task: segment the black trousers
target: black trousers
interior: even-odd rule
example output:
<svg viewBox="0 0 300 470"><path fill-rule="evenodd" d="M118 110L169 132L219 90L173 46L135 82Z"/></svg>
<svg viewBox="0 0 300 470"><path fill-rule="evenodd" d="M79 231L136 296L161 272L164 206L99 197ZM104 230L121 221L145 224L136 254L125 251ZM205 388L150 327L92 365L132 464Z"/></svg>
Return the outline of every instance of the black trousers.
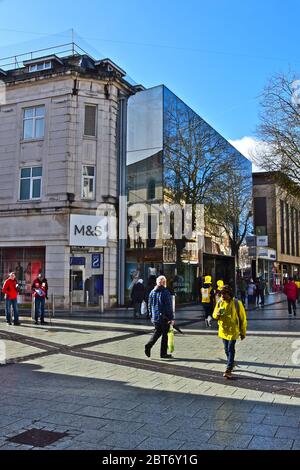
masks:
<svg viewBox="0 0 300 470"><path fill-rule="evenodd" d="M294 315L296 312L296 301L290 300L288 298L287 302L288 300L288 310L289 314L292 314L292 307L293 309Z"/></svg>
<svg viewBox="0 0 300 470"><path fill-rule="evenodd" d="M162 337L161 339L160 356L164 356L167 354L168 344L168 334L170 326L170 325L167 321L163 321L155 325L155 329L150 339L146 345L150 350L152 347L157 341L160 337Z"/></svg>

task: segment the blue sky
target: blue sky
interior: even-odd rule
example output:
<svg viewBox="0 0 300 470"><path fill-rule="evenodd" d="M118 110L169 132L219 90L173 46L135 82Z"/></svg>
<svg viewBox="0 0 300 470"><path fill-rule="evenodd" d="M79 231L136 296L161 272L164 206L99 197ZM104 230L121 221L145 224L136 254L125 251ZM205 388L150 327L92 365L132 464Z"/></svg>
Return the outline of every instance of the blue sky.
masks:
<svg viewBox="0 0 300 470"><path fill-rule="evenodd" d="M267 80L275 73L293 70L300 73L299 34L300 0L264 0L118 0L107 1L99 0L54 0L50 2L43 0L0 0L0 57L31 49L37 49L49 39L45 35L57 33L57 42L70 41L70 34L66 35L71 28L99 52L99 57L109 57L122 67L137 82L149 87L162 83L166 85L228 139L235 140L253 136L258 122L258 98Z"/></svg>

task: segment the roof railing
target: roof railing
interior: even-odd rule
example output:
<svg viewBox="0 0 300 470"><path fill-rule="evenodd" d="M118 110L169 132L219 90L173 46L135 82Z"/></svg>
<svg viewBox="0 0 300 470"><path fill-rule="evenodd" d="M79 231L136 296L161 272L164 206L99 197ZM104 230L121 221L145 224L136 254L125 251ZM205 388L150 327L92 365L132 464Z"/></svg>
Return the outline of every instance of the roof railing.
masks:
<svg viewBox="0 0 300 470"><path fill-rule="evenodd" d="M72 56L85 54L91 56L91 55L74 42L71 42L50 47L27 52L2 58L0 58L0 68L4 70L8 70L17 69L23 67L23 61L28 60L32 60L41 57L40 53L48 53L44 56L51 55L55 55L59 57L68 55ZM67 48L62 50L61 48Z"/></svg>

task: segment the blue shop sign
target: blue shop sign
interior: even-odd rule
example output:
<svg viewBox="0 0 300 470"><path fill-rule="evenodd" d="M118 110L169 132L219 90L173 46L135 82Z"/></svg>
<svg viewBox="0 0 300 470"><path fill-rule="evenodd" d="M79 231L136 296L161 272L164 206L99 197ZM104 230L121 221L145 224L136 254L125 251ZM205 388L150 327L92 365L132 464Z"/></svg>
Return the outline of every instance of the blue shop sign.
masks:
<svg viewBox="0 0 300 470"><path fill-rule="evenodd" d="M70 265L73 266L77 265L81 265L85 266L86 262L86 258L84 257L70 257Z"/></svg>
<svg viewBox="0 0 300 470"><path fill-rule="evenodd" d="M101 263L101 254L99 253L93 253L92 256L92 266L91 264L92 269L100 269Z"/></svg>

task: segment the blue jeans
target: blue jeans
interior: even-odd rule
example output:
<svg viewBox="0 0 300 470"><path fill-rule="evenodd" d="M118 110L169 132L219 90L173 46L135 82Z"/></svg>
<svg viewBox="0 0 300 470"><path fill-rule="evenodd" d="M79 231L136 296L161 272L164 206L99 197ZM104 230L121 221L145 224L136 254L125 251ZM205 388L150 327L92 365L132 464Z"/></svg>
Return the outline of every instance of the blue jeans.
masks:
<svg viewBox="0 0 300 470"><path fill-rule="evenodd" d="M233 369L235 354L235 346L236 340L229 340L223 339L223 341L225 353L227 357L227 369L231 370Z"/></svg>
<svg viewBox="0 0 300 470"><path fill-rule="evenodd" d="M18 312L17 299L6 299L6 321L10 323L11 321L11 306L13 307L14 317L14 322L18 322L19 321Z"/></svg>
<svg viewBox="0 0 300 470"><path fill-rule="evenodd" d="M45 298L43 297L35 297L35 321L38 321L39 315L40 312L40 318L42 323L44 322L44 318L45 302Z"/></svg>

